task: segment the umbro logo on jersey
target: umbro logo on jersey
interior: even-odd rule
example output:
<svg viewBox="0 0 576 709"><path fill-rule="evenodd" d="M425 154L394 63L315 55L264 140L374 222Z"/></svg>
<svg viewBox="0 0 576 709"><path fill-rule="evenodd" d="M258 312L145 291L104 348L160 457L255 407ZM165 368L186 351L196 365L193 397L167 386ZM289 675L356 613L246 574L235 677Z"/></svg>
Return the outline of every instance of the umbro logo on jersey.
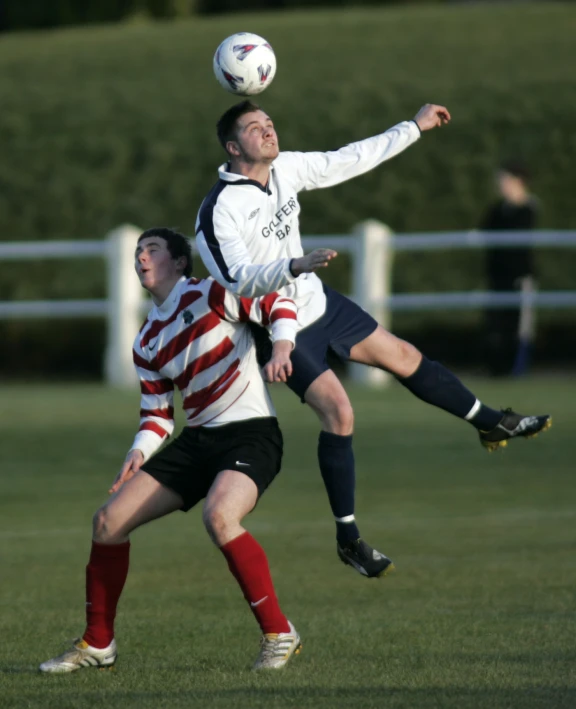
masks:
<svg viewBox="0 0 576 709"><path fill-rule="evenodd" d="M194 315L187 309L185 310L184 310L182 314L184 321L187 325L192 323L194 319Z"/></svg>
<svg viewBox="0 0 576 709"><path fill-rule="evenodd" d="M256 216L260 210L260 208L257 208L249 215L248 220L250 220Z"/></svg>

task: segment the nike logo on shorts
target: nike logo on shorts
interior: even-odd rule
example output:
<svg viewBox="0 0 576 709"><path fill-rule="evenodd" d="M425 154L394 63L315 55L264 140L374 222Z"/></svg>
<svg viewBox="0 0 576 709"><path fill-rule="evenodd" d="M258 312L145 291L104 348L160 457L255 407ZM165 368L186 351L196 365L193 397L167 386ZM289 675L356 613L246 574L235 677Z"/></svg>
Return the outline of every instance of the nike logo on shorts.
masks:
<svg viewBox="0 0 576 709"><path fill-rule="evenodd" d="M243 462L239 461L236 461L235 465L240 466L250 466L250 463Z"/></svg>

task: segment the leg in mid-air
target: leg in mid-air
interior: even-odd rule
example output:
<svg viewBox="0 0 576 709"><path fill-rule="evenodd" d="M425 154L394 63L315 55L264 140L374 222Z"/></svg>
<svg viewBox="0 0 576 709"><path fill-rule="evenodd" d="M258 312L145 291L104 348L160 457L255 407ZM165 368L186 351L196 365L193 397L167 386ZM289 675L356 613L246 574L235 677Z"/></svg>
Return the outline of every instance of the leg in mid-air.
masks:
<svg viewBox="0 0 576 709"><path fill-rule="evenodd" d="M285 666L292 656L299 653L301 649L300 636L292 624L281 611L272 580L265 552L256 540L241 524L242 520L254 507L258 499L259 491L255 481L245 474L234 470L223 470L217 476L206 498L203 511L203 520L209 536L225 557L229 567L262 631L260 654L253 666L253 670L279 669Z"/></svg>
<svg viewBox="0 0 576 709"><path fill-rule="evenodd" d="M128 573L130 544L129 534L143 524L166 515L182 507L184 501L177 493L164 486L145 472L140 471L120 488L93 517L93 538L89 561L86 570L86 628L82 636L73 642L72 647L62 654L41 664L39 670L48 673L69 673L84 668L111 669L117 660L117 649L114 637L114 624L117 607Z"/></svg>
<svg viewBox="0 0 576 709"><path fill-rule="evenodd" d="M370 546L361 536L355 518L355 462L352 442L354 418L353 410L347 394L334 372L328 369L318 376L305 390L304 399L317 415L322 427L318 443L318 457L320 469L336 524L338 557L346 564L351 566L362 575L369 577L382 577L395 568L390 559Z"/></svg>
<svg viewBox="0 0 576 709"><path fill-rule="evenodd" d="M428 360L413 345L396 337L379 325L366 339L354 345L350 351L350 360L388 371L395 375L399 382L420 399L469 422L478 430L481 444L490 452L507 445L509 439L517 437L532 437L551 426L551 415L538 415L526 416L515 412L510 409L496 410L485 405L476 398L451 371L438 362Z"/></svg>
<svg viewBox="0 0 576 709"><path fill-rule="evenodd" d="M363 576L374 578L383 576L394 568L389 558L373 548L362 538L355 519L355 463L353 449L353 410L346 392L327 362L327 353L331 347L343 360L348 357L351 345L365 339L377 326L376 321L350 301L331 289L326 288L327 306L325 314L315 322L298 333L295 348L291 356L293 371L288 380L288 387L315 411L321 423L317 452L320 470L336 525L337 553L341 561L350 566ZM259 363L263 366L269 360L271 344L266 330L257 326L251 328L256 343ZM340 347L335 343L338 339L344 344ZM348 305L354 309L351 318Z"/></svg>

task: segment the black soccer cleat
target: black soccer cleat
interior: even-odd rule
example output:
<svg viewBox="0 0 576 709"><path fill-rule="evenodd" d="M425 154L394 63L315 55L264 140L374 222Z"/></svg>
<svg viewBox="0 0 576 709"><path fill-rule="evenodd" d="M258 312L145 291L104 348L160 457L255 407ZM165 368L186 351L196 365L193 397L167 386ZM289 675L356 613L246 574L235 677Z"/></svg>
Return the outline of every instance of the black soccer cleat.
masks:
<svg viewBox="0 0 576 709"><path fill-rule="evenodd" d="M390 559L368 545L363 539L359 539L344 545L337 544L337 553L340 559L344 564L352 566L357 572L367 577L372 578L382 577L394 569L394 565Z"/></svg>
<svg viewBox="0 0 576 709"><path fill-rule="evenodd" d="M518 437L531 438L550 428L552 424L552 420L550 415L526 416L516 413L509 408L502 411L503 417L496 427L490 431L479 431L480 442L489 452L493 452L499 448L507 446L508 439Z"/></svg>

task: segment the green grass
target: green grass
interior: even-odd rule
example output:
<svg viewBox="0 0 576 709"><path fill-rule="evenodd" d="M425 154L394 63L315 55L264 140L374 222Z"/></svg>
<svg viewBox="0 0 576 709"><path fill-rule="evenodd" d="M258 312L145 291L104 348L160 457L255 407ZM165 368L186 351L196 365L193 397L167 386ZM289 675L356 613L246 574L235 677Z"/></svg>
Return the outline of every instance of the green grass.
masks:
<svg viewBox="0 0 576 709"><path fill-rule="evenodd" d="M36 664L59 652L83 627L83 586L92 512L101 504L137 425L137 394L113 392L94 386L2 387L2 493L0 497L0 555L2 560L0 652L0 707L8 709L155 708L381 707L415 709L570 708L576 705L574 589L576 585L576 506L573 413L576 385L558 377L496 384L477 379L472 385L481 398L496 405L512 403L523 411L552 411L556 425L537 441L518 441L501 454L488 456L479 446L472 428L414 400L398 384L383 392L351 389L357 417L356 450L358 469L357 510L365 536L394 558L398 572L382 581L365 580L339 563L335 555L332 522L315 459L316 421L285 388L275 395L286 439L285 469L246 523L267 550L281 603L302 634L304 651L283 673L254 676L248 669L257 652L258 629L219 553L211 545L200 523L199 510L171 516L134 533L132 563L116 627L121 656L116 673L81 672L65 677L40 676Z"/></svg>

